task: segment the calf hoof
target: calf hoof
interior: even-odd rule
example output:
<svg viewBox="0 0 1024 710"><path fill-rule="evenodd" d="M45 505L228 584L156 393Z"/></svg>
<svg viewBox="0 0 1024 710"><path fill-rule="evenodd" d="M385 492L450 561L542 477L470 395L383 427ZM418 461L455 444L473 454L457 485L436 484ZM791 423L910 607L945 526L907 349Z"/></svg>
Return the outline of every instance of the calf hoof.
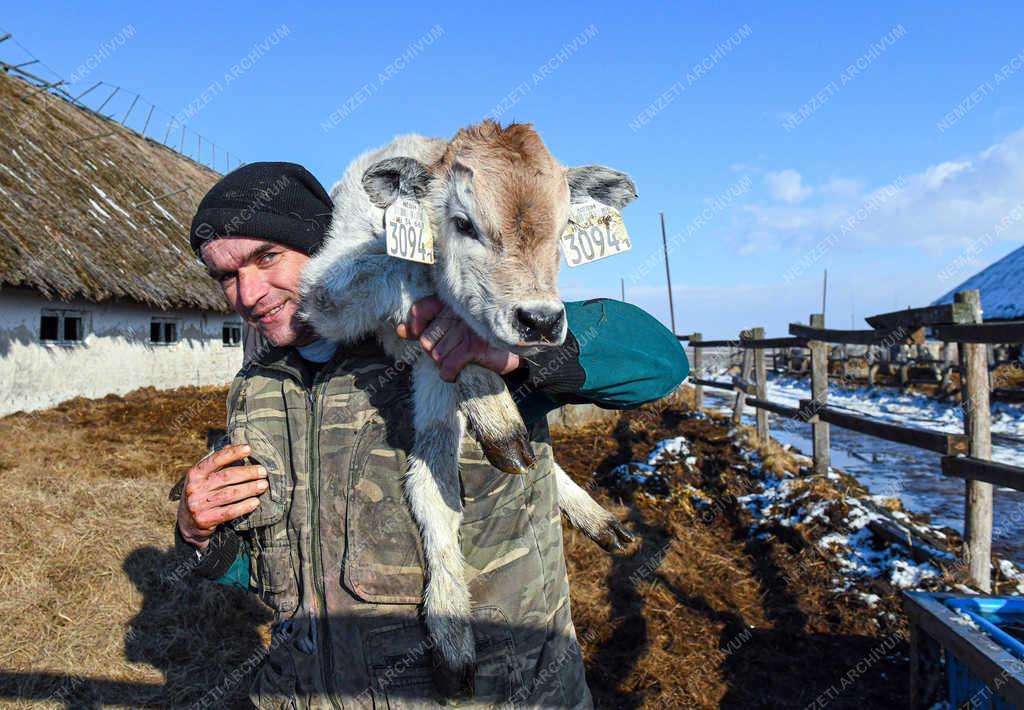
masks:
<svg viewBox="0 0 1024 710"><path fill-rule="evenodd" d="M499 440L486 440L480 442L484 453L490 464L504 473L520 475L527 473L536 463L536 458L529 440L524 434Z"/></svg>
<svg viewBox="0 0 1024 710"><path fill-rule="evenodd" d="M619 520L613 517L606 524L606 526L599 536L594 540L607 552L612 552L621 550L635 539L633 533L626 528Z"/></svg>
<svg viewBox="0 0 1024 710"><path fill-rule="evenodd" d="M472 663L452 668L435 648L433 655L433 676L435 688L443 699L451 701L465 700L473 697L475 684L476 666Z"/></svg>

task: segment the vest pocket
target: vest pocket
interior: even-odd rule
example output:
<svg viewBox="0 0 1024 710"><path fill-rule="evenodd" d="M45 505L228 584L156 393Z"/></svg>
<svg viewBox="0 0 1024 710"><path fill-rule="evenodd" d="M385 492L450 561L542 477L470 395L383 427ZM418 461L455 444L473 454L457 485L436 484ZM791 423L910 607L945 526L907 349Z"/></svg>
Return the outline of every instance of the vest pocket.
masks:
<svg viewBox="0 0 1024 710"><path fill-rule="evenodd" d="M298 604L298 590L291 557L291 549L287 541L277 542L259 541L261 531L257 531L253 537L252 553L253 563L256 567L257 591L260 598L280 616L294 611Z"/></svg>
<svg viewBox="0 0 1024 710"><path fill-rule="evenodd" d="M341 583L358 598L371 603L420 604L424 585L423 556L418 530L408 508L402 488L406 461L404 452L387 442L387 425L381 416L374 414L360 429L353 445L347 492L348 504L346 519L346 548L342 560Z"/></svg>

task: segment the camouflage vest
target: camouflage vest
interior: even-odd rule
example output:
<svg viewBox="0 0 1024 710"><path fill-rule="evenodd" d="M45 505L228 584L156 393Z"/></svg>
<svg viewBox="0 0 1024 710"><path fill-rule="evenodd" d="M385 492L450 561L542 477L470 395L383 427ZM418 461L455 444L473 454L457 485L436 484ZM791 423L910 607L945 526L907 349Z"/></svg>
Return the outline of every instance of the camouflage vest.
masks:
<svg viewBox="0 0 1024 710"><path fill-rule="evenodd" d="M399 370L376 346L367 344L345 350L324 366L308 389L303 383L303 361L293 349L271 351L244 368L232 385L228 403L228 431L233 443L249 443L255 459L268 468L270 485L257 510L234 524L250 550L250 585L275 612L270 649L250 693L259 708L437 708L432 678L430 646L417 611L424 585L423 556L418 530L405 503L401 483L412 433L408 370ZM592 707L580 653L571 619L559 513L546 423L540 421L531 432L540 464L527 476L507 476L487 464L477 443L467 437L460 460L464 507L460 536L472 597L478 661L475 697L464 707L555 708Z"/></svg>

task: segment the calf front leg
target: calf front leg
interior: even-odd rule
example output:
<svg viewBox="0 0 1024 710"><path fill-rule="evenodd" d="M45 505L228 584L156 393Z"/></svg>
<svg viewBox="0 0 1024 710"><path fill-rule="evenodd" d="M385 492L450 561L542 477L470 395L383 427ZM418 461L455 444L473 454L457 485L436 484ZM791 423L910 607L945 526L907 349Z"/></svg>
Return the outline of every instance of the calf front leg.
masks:
<svg viewBox="0 0 1024 710"><path fill-rule="evenodd" d="M462 512L458 459L464 425L453 386L442 381L433 362L424 355L413 365L413 414L415 439L409 458L405 482L405 492L413 517L420 527L427 569L427 579L424 595L424 616L438 668L437 678L439 689L448 696L471 694L475 669L475 644L470 622L471 604L458 535Z"/></svg>
<svg viewBox="0 0 1024 710"><path fill-rule="evenodd" d="M531 446L528 433L517 407L502 378L497 373L472 363L461 370L456 381L458 389L459 405L490 463L501 471L511 474L524 474L534 465L536 460Z"/></svg>
<svg viewBox="0 0 1024 710"><path fill-rule="evenodd" d="M559 507L570 523L596 542L607 551L622 549L624 543L631 542L634 538L633 534L623 526L616 516L602 507L559 466L556 462L552 462L556 479Z"/></svg>

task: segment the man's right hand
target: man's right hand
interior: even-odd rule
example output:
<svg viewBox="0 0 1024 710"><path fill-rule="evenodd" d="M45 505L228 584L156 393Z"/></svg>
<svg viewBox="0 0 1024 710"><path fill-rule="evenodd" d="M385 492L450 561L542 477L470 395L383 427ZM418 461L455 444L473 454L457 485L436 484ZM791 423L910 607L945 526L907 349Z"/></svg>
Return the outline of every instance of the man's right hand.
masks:
<svg viewBox="0 0 1024 710"><path fill-rule="evenodd" d="M177 524L183 539L200 550L205 550L213 533L218 525L240 517L254 510L259 504L258 496L267 489L267 472L264 467L255 465L243 466L234 465L250 454L250 446L239 445L222 448L205 457L187 472L177 514Z"/></svg>

